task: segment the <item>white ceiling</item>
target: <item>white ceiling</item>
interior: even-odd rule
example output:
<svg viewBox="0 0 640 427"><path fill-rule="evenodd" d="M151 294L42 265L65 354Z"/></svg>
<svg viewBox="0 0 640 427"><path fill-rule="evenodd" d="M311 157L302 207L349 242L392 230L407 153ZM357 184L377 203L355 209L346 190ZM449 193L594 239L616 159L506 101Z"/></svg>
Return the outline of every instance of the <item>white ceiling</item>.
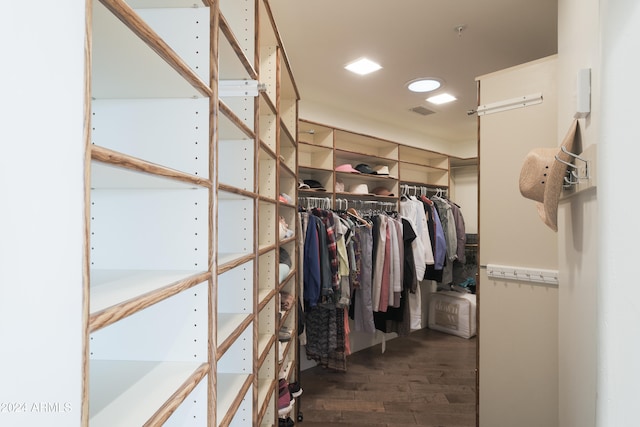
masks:
<svg viewBox="0 0 640 427"><path fill-rule="evenodd" d="M452 143L474 141L477 133L476 116L466 114L478 105L475 77L557 53L557 0L269 0L302 100L340 110L352 112L372 120L388 123ZM407 81L426 76L444 78L445 86L434 93L447 92L459 98L455 102L438 106L427 103L424 94L411 93L406 88ZM367 76L359 76L343 69L346 64L359 57L366 57L381 64L383 69ZM420 105L435 113L424 116L409 110ZM455 28L461 25L465 27L460 35Z"/></svg>

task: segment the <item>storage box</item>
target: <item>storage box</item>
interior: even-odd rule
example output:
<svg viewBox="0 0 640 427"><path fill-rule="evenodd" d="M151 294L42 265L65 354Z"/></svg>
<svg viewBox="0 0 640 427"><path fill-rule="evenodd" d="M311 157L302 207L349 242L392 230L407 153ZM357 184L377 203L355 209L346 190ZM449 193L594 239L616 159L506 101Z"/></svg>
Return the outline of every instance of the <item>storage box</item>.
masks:
<svg viewBox="0 0 640 427"><path fill-rule="evenodd" d="M468 339L476 335L477 331L476 320L476 294L465 294L453 291L432 292L430 299L428 321L428 328L447 333Z"/></svg>

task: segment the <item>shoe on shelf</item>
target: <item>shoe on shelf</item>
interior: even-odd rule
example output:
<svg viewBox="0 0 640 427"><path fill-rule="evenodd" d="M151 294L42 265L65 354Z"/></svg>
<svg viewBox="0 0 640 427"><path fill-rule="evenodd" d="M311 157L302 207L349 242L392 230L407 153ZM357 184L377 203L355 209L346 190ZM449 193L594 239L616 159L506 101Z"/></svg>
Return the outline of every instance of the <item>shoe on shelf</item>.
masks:
<svg viewBox="0 0 640 427"><path fill-rule="evenodd" d="M283 416L288 414L291 410L293 406L293 401L294 401L291 397L288 387L288 382L284 379L279 379L279 393L278 404L279 414Z"/></svg>
<svg viewBox="0 0 640 427"><path fill-rule="evenodd" d="M292 332L290 329L285 326L284 326L279 329L278 338L280 342L287 342L291 340Z"/></svg>
<svg viewBox="0 0 640 427"><path fill-rule="evenodd" d="M293 295L285 291L281 291L279 295L280 295L280 307L281 305L280 311L287 311L293 307L294 299Z"/></svg>
<svg viewBox="0 0 640 427"><path fill-rule="evenodd" d="M279 418L278 423L279 423L278 426L281 427L291 427L295 425L295 423L288 415L287 418Z"/></svg>
<svg viewBox="0 0 640 427"><path fill-rule="evenodd" d="M285 417L289 415L293 409L295 404L295 399L291 399L288 405L284 407L278 409L278 414L280 418L281 418Z"/></svg>
<svg viewBox="0 0 640 427"><path fill-rule="evenodd" d="M290 393L292 397L299 397L303 392L303 390L297 382L292 383L288 384L288 388Z"/></svg>

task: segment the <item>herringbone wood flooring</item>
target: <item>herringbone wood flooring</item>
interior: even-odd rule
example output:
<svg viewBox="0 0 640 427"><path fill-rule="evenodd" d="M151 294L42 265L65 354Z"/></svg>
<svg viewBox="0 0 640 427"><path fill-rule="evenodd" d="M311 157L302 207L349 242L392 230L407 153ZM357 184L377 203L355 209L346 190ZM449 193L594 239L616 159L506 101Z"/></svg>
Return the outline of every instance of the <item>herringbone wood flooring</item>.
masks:
<svg viewBox="0 0 640 427"><path fill-rule="evenodd" d="M386 350L383 355L380 344L348 356L348 371L344 374L317 367L301 372L300 383L304 391L299 400L299 408L304 420L295 424L304 427L334 426L349 427L393 426L472 427L476 425L476 337L469 340L427 329L423 329L408 336L394 339L386 342Z"/></svg>

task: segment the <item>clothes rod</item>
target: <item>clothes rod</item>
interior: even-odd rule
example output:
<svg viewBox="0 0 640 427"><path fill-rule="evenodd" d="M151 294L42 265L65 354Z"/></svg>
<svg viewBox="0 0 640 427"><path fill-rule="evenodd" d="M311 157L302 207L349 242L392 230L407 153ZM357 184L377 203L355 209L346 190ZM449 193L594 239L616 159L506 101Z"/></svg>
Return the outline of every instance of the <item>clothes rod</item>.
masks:
<svg viewBox="0 0 640 427"><path fill-rule="evenodd" d="M543 99L542 93L535 93L528 95L518 97L479 106L476 111L479 116L505 111L513 109L525 107L542 103Z"/></svg>

